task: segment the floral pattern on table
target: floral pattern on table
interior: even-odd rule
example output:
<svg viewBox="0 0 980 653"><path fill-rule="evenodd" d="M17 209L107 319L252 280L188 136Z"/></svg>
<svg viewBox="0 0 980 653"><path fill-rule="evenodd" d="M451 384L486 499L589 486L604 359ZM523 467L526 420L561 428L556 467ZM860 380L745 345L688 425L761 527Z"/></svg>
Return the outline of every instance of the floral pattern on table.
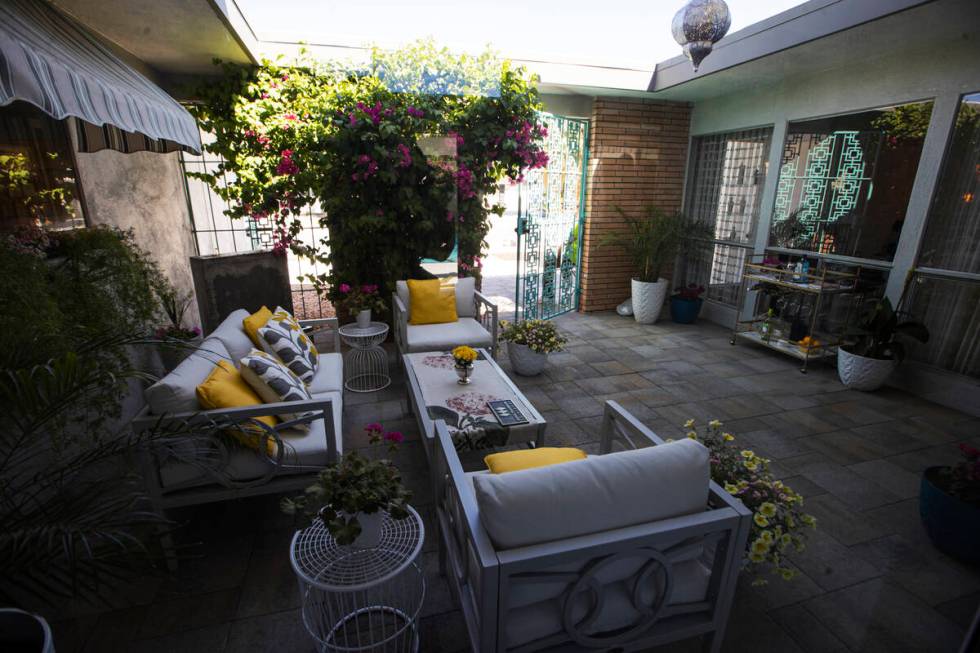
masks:
<svg viewBox="0 0 980 653"><path fill-rule="evenodd" d="M465 392L446 400L446 405L458 413L465 415L490 415L491 411L487 402L499 400L496 396L475 392Z"/></svg>

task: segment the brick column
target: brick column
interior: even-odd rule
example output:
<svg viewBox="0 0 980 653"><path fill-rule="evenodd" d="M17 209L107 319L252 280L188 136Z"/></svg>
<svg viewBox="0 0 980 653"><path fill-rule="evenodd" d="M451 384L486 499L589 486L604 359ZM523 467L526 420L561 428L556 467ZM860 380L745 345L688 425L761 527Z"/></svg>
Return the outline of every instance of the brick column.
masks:
<svg viewBox="0 0 980 653"><path fill-rule="evenodd" d="M642 215L647 206L654 205L668 212L681 210L689 131L690 105L683 103L636 99L595 98L590 128L589 172L587 181L585 221L582 257L580 311L612 310L630 294L631 264L617 248L597 246L603 235L617 230L623 223L615 207L619 207L629 215Z"/></svg>

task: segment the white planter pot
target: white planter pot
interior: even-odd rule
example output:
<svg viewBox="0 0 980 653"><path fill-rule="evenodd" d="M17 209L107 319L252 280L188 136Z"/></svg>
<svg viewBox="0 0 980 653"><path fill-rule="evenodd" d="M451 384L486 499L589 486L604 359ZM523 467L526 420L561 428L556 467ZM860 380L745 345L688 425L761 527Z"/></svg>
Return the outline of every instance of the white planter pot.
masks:
<svg viewBox="0 0 980 653"><path fill-rule="evenodd" d="M840 346L837 357L838 372L841 382L848 388L863 391L874 391L882 386L897 366L898 362L892 359L876 359L861 356L848 352Z"/></svg>
<svg viewBox="0 0 980 653"><path fill-rule="evenodd" d="M358 312L356 318L356 322L358 327L363 329L369 328L371 324L372 314L372 309L365 309Z"/></svg>
<svg viewBox="0 0 980 653"><path fill-rule="evenodd" d="M526 345L508 342L508 354L514 372L522 376L535 376L541 374L546 366L547 358L547 354L536 352L532 350Z"/></svg>
<svg viewBox="0 0 980 653"><path fill-rule="evenodd" d="M54 645L51 630L46 620L39 616L13 608L0 609L0 650L9 651L21 651L35 653L55 653Z"/></svg>
<svg viewBox="0 0 980 653"><path fill-rule="evenodd" d="M385 511L378 510L373 513L366 513L360 512L356 514L357 520L361 527L361 533L350 546L352 548L364 549L365 548L372 548L378 545L381 540ZM351 514L341 511L344 517L348 518Z"/></svg>
<svg viewBox="0 0 980 653"><path fill-rule="evenodd" d="M668 290L669 282L661 277L657 282L645 282L635 279L631 280L631 293L632 307L635 320L641 324L651 324L656 322L659 318Z"/></svg>

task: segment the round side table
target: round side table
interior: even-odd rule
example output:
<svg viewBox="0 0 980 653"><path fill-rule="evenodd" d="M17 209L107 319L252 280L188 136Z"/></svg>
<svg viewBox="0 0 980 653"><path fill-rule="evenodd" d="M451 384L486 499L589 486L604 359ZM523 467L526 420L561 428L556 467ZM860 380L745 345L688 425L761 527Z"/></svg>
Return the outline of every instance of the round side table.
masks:
<svg viewBox="0 0 980 653"><path fill-rule="evenodd" d="M387 336L389 329L388 325L380 322L371 322L369 327L361 328L355 323L343 325L338 330L340 337L350 348L344 357L345 388L350 391L359 393L374 392L387 387L391 383L387 355L381 344Z"/></svg>
<svg viewBox="0 0 980 653"><path fill-rule="evenodd" d="M304 626L317 643L317 650L323 652L357 651L386 652L419 651L417 621L425 595L425 579L418 560L424 539L424 526L417 512L408 506L409 516L402 520L395 520L385 514L381 540L376 547L361 549L338 545L320 520L294 535L290 549L291 564L299 582Z"/></svg>

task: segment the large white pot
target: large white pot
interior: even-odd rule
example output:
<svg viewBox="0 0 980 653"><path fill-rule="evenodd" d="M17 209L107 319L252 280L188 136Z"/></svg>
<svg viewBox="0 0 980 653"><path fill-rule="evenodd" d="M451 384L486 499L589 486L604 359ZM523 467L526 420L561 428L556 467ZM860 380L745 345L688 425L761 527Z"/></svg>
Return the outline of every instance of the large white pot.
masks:
<svg viewBox="0 0 980 653"><path fill-rule="evenodd" d="M382 528L386 511L378 510L373 513L358 512L356 515L357 520L361 527L361 533L349 547L359 549L372 548L378 545L381 540L382 534ZM351 514L341 511L345 518L349 518Z"/></svg>
<svg viewBox="0 0 980 653"><path fill-rule="evenodd" d="M508 342L508 353L511 365L515 373L522 376L535 376L541 374L546 366L547 358L547 354L536 352L532 350L526 345Z"/></svg>
<svg viewBox="0 0 980 653"><path fill-rule="evenodd" d="M861 356L848 352L840 346L837 358L839 379L848 388L863 391L874 391L882 386L896 367L898 362L893 359L878 359Z"/></svg>
<svg viewBox="0 0 980 653"><path fill-rule="evenodd" d="M0 612L0 650L7 651L21 651L33 653L54 653L55 649L52 634L48 623L40 616L12 608L2 608Z"/></svg>
<svg viewBox="0 0 980 653"><path fill-rule="evenodd" d="M669 281L661 278L656 282L645 282L635 279L631 280L631 291L632 307L635 320L642 324L651 324L656 322L659 318L668 291Z"/></svg>

